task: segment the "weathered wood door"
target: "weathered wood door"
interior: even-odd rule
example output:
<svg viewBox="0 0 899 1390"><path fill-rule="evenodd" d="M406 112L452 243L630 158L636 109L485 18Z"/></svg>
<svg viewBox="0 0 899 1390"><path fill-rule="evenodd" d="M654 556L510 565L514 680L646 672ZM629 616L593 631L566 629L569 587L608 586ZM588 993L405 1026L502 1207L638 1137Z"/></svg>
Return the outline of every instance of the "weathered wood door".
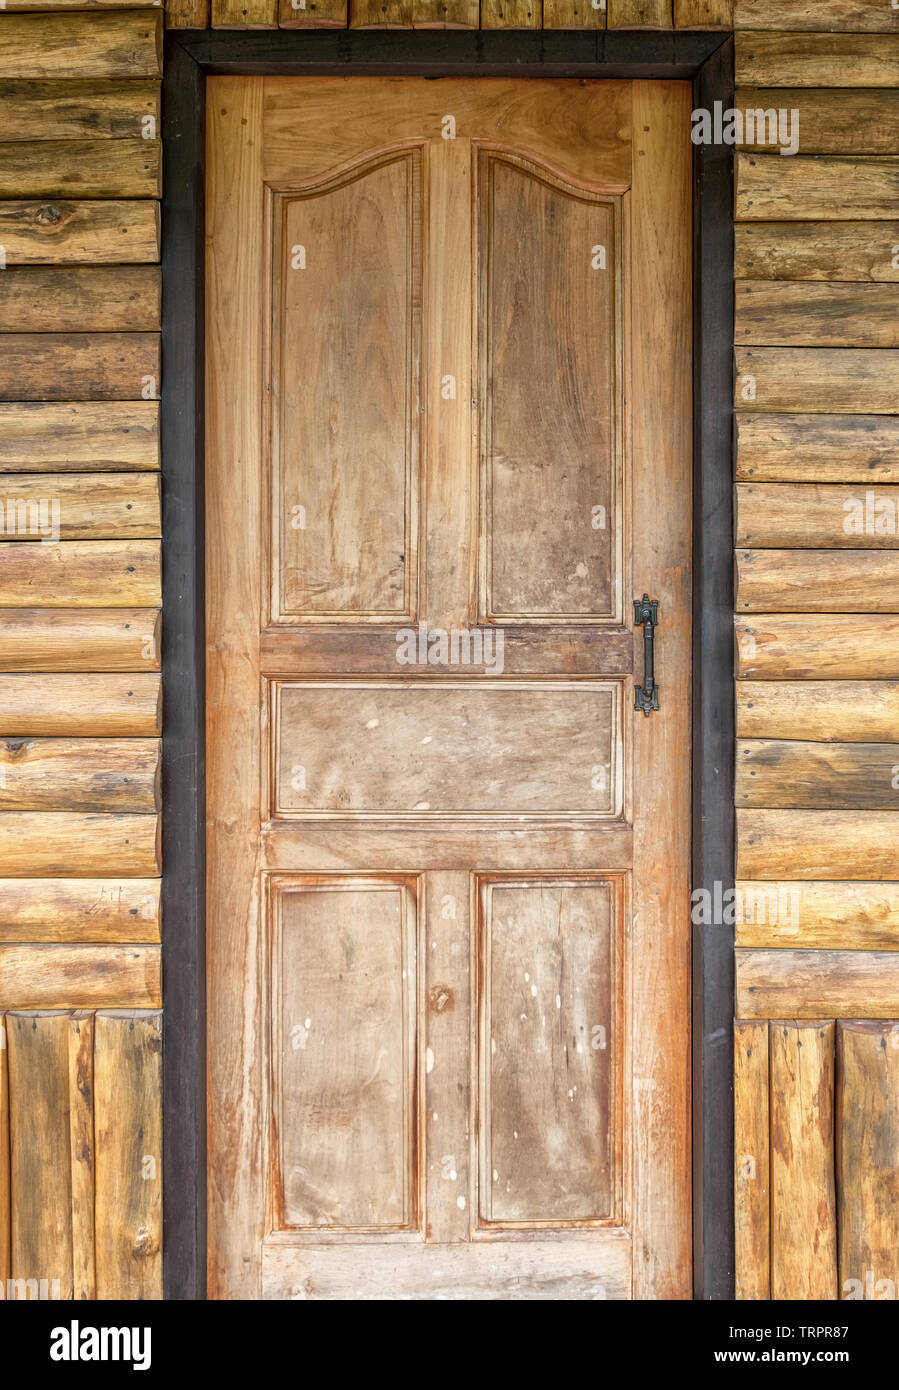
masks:
<svg viewBox="0 0 899 1390"><path fill-rule="evenodd" d="M212 1296L292 1298L677 1298L690 1296L689 1184L690 286L689 86L562 80L217 78L209 82L207 418L209 1233ZM635 713L633 685L643 679L643 637L632 604L645 591L661 605L655 643L659 712Z"/></svg>

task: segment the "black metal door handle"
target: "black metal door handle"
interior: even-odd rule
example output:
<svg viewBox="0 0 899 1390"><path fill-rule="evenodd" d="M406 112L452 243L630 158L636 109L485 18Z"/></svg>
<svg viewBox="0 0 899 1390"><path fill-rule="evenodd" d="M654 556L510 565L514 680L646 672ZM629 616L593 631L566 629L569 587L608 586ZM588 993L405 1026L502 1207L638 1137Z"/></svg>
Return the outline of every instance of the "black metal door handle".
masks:
<svg viewBox="0 0 899 1390"><path fill-rule="evenodd" d="M658 601L650 600L648 594L644 593L642 599L634 600L634 615L635 625L642 625L644 629L644 682L642 687L635 685L635 710L642 710L644 716L649 717L651 711L659 709L659 688L654 679L654 629L658 622Z"/></svg>

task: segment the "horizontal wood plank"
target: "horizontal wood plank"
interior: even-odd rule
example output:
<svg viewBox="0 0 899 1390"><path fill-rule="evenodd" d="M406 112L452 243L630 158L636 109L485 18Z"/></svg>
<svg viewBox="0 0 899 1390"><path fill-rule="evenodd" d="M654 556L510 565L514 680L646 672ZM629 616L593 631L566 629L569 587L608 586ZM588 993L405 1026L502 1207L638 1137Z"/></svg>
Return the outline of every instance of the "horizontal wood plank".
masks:
<svg viewBox="0 0 899 1390"><path fill-rule="evenodd" d="M899 31L899 15L881 0L812 0L744 0L735 0L734 23L736 29L753 29L842 32L893 33Z"/></svg>
<svg viewBox="0 0 899 1390"><path fill-rule="evenodd" d="M151 200L68 200L49 202L30 200L0 201L0 245L4 245L7 266L51 264L103 264L146 263L158 261L160 253L160 204Z"/></svg>
<svg viewBox="0 0 899 1390"><path fill-rule="evenodd" d="M818 219L850 220L894 218L899 200L899 157L871 157L805 156L800 154L786 158L778 154L738 153L736 163L736 217L738 221L755 220L807 221Z"/></svg>
<svg viewBox="0 0 899 1390"><path fill-rule="evenodd" d="M787 346L887 348L899 347L899 285L880 283L821 283L809 282L738 280L735 285L735 344Z"/></svg>
<svg viewBox="0 0 899 1390"><path fill-rule="evenodd" d="M160 880L152 878L87 878L29 879L0 879L0 942L116 943L157 943L160 939Z"/></svg>
<svg viewBox="0 0 899 1390"><path fill-rule="evenodd" d="M479 25L480 0L413 0L412 17L413 29L477 29ZM538 12L540 7L539 0L531 0Z"/></svg>
<svg viewBox="0 0 899 1390"><path fill-rule="evenodd" d="M159 468L159 404L152 402L20 402L0 404L0 471L32 472L149 470Z"/></svg>
<svg viewBox="0 0 899 1390"><path fill-rule="evenodd" d="M777 142L767 137L778 130L756 115L750 127L747 112L786 111L790 113L790 123L786 128L787 137L796 136L801 154L893 155L899 147L899 91L889 88L877 90L851 90L786 88L773 91L744 85L736 90L734 106L745 115L741 148L763 150Z"/></svg>
<svg viewBox="0 0 899 1390"><path fill-rule="evenodd" d="M31 944L0 944L0 996L10 1001L9 1007L18 1009L67 1008L86 1009L114 1006L129 1008L158 1008L161 1003L161 959L159 946L131 944L83 945Z"/></svg>
<svg viewBox="0 0 899 1390"><path fill-rule="evenodd" d="M149 813L160 809L160 740L156 738L7 738L0 739L0 810L119 812Z"/></svg>
<svg viewBox="0 0 899 1390"><path fill-rule="evenodd" d="M741 1018L892 1018L899 1015L899 952L859 951L805 951L786 949L764 950L741 948L736 951L737 1011Z"/></svg>
<svg viewBox="0 0 899 1390"><path fill-rule="evenodd" d="M145 400L158 398L160 378L160 341L157 333L128 332L124 333L60 333L46 334L8 333L0 341L0 400Z"/></svg>
<svg viewBox="0 0 899 1390"><path fill-rule="evenodd" d="M810 740L820 742L889 742L899 734L899 681L738 680L736 684L737 737L742 738L761 738Z"/></svg>
<svg viewBox="0 0 899 1390"><path fill-rule="evenodd" d="M736 671L738 676L756 680L832 678L838 680L891 680L899 670L899 618L889 615L794 614L780 612L737 619L735 629Z"/></svg>
<svg viewBox="0 0 899 1390"><path fill-rule="evenodd" d="M899 487L805 483L747 483L736 484L736 545L755 548L850 549L894 549L899 547Z"/></svg>
<svg viewBox="0 0 899 1390"><path fill-rule="evenodd" d="M14 672L152 672L160 670L161 615L158 608L110 608L96 609L0 608L0 670Z"/></svg>
<svg viewBox="0 0 899 1390"><path fill-rule="evenodd" d="M735 225L735 277L739 280L867 282L899 282L899 221L883 222L824 222L820 221L739 223Z"/></svg>
<svg viewBox="0 0 899 1390"><path fill-rule="evenodd" d="M899 554L891 551L860 550L856 551L824 550L805 551L770 549L741 549L736 552L737 574L737 611L776 612L899 612Z"/></svg>
<svg viewBox="0 0 899 1390"><path fill-rule="evenodd" d="M111 12L107 14L78 13L5 16L0 35L0 76L16 78L132 78L159 77L162 73L163 16L160 9Z"/></svg>
<svg viewBox="0 0 899 1390"><path fill-rule="evenodd" d="M209 27L210 19L210 0L167 0L165 11L167 28L190 28L203 29Z"/></svg>
<svg viewBox="0 0 899 1390"><path fill-rule="evenodd" d="M760 881L738 880L736 884L738 908L735 925L736 946L759 948L792 947L798 949L899 951L899 884L894 882L812 881Z"/></svg>
<svg viewBox="0 0 899 1390"><path fill-rule="evenodd" d="M126 539L154 538L161 536L160 485L158 473L0 474L0 544L18 540L77 540L121 538Z"/></svg>
<svg viewBox="0 0 899 1390"><path fill-rule="evenodd" d="M0 132L3 142L67 140L98 138L114 139L153 138L159 134L160 86L158 81L68 79L64 80L5 80L0 91ZM9 11L17 7L9 0L4 7ZM70 8L70 0L64 0L60 8Z"/></svg>
<svg viewBox="0 0 899 1390"><path fill-rule="evenodd" d="M161 306L161 275L158 267L149 266L60 268L26 267L13 269L0 276L0 332L55 333L84 332L151 331L159 329Z"/></svg>
<svg viewBox="0 0 899 1390"><path fill-rule="evenodd" d="M797 87L875 88L899 86L899 36L871 35L856 33L830 34L826 33L741 31L735 34L735 66L737 83L765 87Z"/></svg>
<svg viewBox="0 0 899 1390"><path fill-rule="evenodd" d="M53 545L16 541L0 545L0 605L30 607L38 600L43 607L157 607L161 602L161 558L159 542L147 540L131 541L66 541Z"/></svg>
<svg viewBox="0 0 899 1390"><path fill-rule="evenodd" d="M893 817L880 811L807 810L799 817L794 811L737 809L737 875L738 879L899 880L899 836Z"/></svg>
<svg viewBox="0 0 899 1390"><path fill-rule="evenodd" d="M848 416L804 414L767 415L738 412L736 416L736 476L738 480L797 482L899 484L899 416Z"/></svg>
<svg viewBox="0 0 899 1390"><path fill-rule="evenodd" d="M0 144L0 195L4 198L40 197L125 198L157 198L161 192L161 146L158 140L138 138L114 140L47 140Z"/></svg>
<svg viewBox="0 0 899 1390"><path fill-rule="evenodd" d="M159 816L138 814L45 813L0 811L0 860L4 877L31 878L36 876L57 877L96 877L113 874L128 877L155 877L160 871L159 838Z"/></svg>
<svg viewBox="0 0 899 1390"><path fill-rule="evenodd" d="M70 674L0 673L0 736L153 736L161 733L161 680L158 673L101 674Z"/></svg>
<svg viewBox="0 0 899 1390"><path fill-rule="evenodd" d="M737 347L736 352L735 408L748 411L853 414L893 414L899 399L899 349L753 348Z"/></svg>
<svg viewBox="0 0 899 1390"><path fill-rule="evenodd" d="M735 804L741 807L881 810L889 814L899 810L899 743L862 742L858 743L821 742L764 738L737 741ZM899 837L898 821L894 832Z"/></svg>
<svg viewBox="0 0 899 1390"><path fill-rule="evenodd" d="M213 28L230 28L245 29L276 28L278 21L278 0L211 0L211 24Z"/></svg>

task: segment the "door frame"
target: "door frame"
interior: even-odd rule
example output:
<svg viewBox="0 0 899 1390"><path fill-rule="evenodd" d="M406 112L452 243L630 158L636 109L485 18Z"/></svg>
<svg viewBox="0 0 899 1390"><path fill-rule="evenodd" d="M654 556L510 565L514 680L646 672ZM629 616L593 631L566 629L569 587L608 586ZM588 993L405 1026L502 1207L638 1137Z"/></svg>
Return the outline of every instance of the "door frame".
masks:
<svg viewBox="0 0 899 1390"><path fill-rule="evenodd" d="M352 75L582 77L693 81L694 108L733 105L733 35L727 31L531 31L227 30L167 30L163 88L163 283L161 425L163 496L162 669L164 700L162 776L163 1064L163 1295L169 1299L204 1299L206 1290L205 895L205 619L204 545L205 81L207 75ZM725 145L697 145L693 151L693 430L693 885L735 886L732 459L733 449L733 149ZM694 1299L729 1300L734 1298L733 1151L733 1021L735 1014L733 928L713 925L693 928L693 1123Z"/></svg>

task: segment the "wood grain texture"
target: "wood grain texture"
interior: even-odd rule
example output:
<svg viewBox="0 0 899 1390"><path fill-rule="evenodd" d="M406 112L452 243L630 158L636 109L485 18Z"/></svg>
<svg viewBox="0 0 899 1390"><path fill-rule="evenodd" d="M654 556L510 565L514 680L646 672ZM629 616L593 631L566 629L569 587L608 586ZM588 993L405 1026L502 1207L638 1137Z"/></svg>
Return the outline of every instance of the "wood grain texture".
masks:
<svg viewBox="0 0 899 1390"><path fill-rule="evenodd" d="M306 27L325 28L347 28L348 0L279 0L278 22L281 28L302 28Z"/></svg>
<svg viewBox="0 0 899 1390"><path fill-rule="evenodd" d="M736 476L737 480L799 482L891 484L899 483L899 416L785 415L753 415L739 411L736 416Z"/></svg>
<svg viewBox="0 0 899 1390"><path fill-rule="evenodd" d="M737 737L747 739L815 740L821 742L887 743L899 730L899 682L850 680L840 681L742 681L736 683Z"/></svg>
<svg viewBox="0 0 899 1390"><path fill-rule="evenodd" d="M160 939L160 880L152 878L28 879L3 879L0 894L0 942L91 943L157 943Z"/></svg>
<svg viewBox="0 0 899 1390"><path fill-rule="evenodd" d="M899 86L899 37L853 33L837 34L740 31L735 34L735 58L737 84L755 84L762 87L795 87L878 88Z"/></svg>
<svg viewBox="0 0 899 1390"><path fill-rule="evenodd" d="M94 1015L87 1011L77 1011L68 1018L68 1088L72 1215L73 1299L78 1300L96 1299L96 1282L94 1236L95 1198L94 1189L94 1117L93 1112L94 1090L93 1081Z"/></svg>
<svg viewBox="0 0 899 1390"><path fill-rule="evenodd" d="M899 269L895 249L899 242L899 222L824 222L818 221L788 222L739 223L735 227L735 275L737 279L783 281L899 282Z"/></svg>
<svg viewBox="0 0 899 1390"><path fill-rule="evenodd" d="M211 24L213 28L254 29L276 28L278 24L278 0L211 0Z"/></svg>
<svg viewBox="0 0 899 1390"><path fill-rule="evenodd" d="M0 545L32 536L39 543L52 543L57 540L146 539L161 536L160 487L158 474L145 473L24 474L0 475Z"/></svg>
<svg viewBox="0 0 899 1390"><path fill-rule="evenodd" d="M222 1000L236 979L242 983L228 1010L209 1010L208 1101L212 1112L232 1115L228 1126L210 1126L208 1158L209 1294L211 1298L251 1298L260 1296L260 1249L264 1233L263 1136L259 1112L264 1086L258 1022L264 1009L261 972L261 906L255 882L260 808L261 754L258 721L258 580L261 545L258 494L261 431L256 404L262 400L263 269L262 82L210 77L207 82L207 322L206 437L209 460L225 461L225 467L208 469L206 503L207 708L217 712L208 734L215 745L240 749L239 762L211 757L207 769L207 810L211 848L222 828L229 845L227 856L210 855L208 883L210 1000ZM244 520L236 532L230 523L236 506Z"/></svg>
<svg viewBox="0 0 899 1390"><path fill-rule="evenodd" d="M781 678L806 679L818 677L851 680L891 680L899 667L899 618L886 615L802 615L779 613L736 620L735 634L736 674L741 677L765 680Z"/></svg>
<svg viewBox="0 0 899 1390"><path fill-rule="evenodd" d="M129 331L149 331L160 328L160 269L150 266L129 266L110 268L47 269L36 267L16 269L0 277L0 332L55 333Z"/></svg>
<svg viewBox="0 0 899 1390"><path fill-rule="evenodd" d="M413 29L477 29L479 25L479 0L413 0L412 15ZM532 0L533 4L537 6L538 0Z"/></svg>
<svg viewBox="0 0 899 1390"><path fill-rule="evenodd" d="M788 947L804 950L845 950L878 951L899 950L899 897L895 883L840 881L759 881L739 880L737 886L741 907L736 920L736 944L741 947L757 948Z"/></svg>
<svg viewBox="0 0 899 1390"><path fill-rule="evenodd" d="M210 15L210 0L167 0L165 8L166 28L179 28L202 29L209 27Z"/></svg>
<svg viewBox="0 0 899 1390"><path fill-rule="evenodd" d="M769 90L746 86L737 88L734 104L739 111L785 110L792 113L793 131L798 137L799 149L803 155L826 154L845 154L855 156L894 155L899 144L899 92L893 89L873 90L811 90L803 88L778 89L775 95ZM744 149L763 149L774 142L754 138L768 132L757 118L752 128L753 139L746 139L740 146Z"/></svg>
<svg viewBox="0 0 899 1390"><path fill-rule="evenodd" d="M605 0L543 0L543 14L542 25L544 29L602 29L606 28L607 12ZM538 8L535 0L532 7Z"/></svg>
<svg viewBox="0 0 899 1390"><path fill-rule="evenodd" d="M50 334L8 333L0 341L0 400L133 400L158 398L160 375L159 335L155 333L54 333Z"/></svg>
<svg viewBox="0 0 899 1390"><path fill-rule="evenodd" d="M815 412L845 414L894 412L899 388L899 350L889 349L738 347L735 351L735 408L747 411L784 412Z"/></svg>
<svg viewBox="0 0 899 1390"><path fill-rule="evenodd" d="M735 545L745 547L763 548L892 550L899 546L899 487L886 485L872 487L810 483L753 483L737 483L735 490L736 510Z"/></svg>
<svg viewBox="0 0 899 1390"><path fill-rule="evenodd" d="M672 0L607 0L608 13L606 26L610 29L671 29L673 25L673 11Z"/></svg>
<svg viewBox="0 0 899 1390"><path fill-rule="evenodd" d="M266 1245L263 1255L262 1296L269 1300L295 1299L317 1301L354 1300L366 1297L366 1290L390 1288L392 1297L406 1301L457 1300L463 1287L475 1301L621 1300L631 1298L632 1262L629 1241L603 1232L598 1238L572 1244L557 1240L541 1239L512 1244L467 1241L438 1248L423 1244L403 1246L402 1259L398 1259L395 1245L369 1246L351 1251L337 1246Z"/></svg>
<svg viewBox="0 0 899 1390"><path fill-rule="evenodd" d="M135 10L98 15L86 13L5 16L0 41L0 75L15 78L131 78L160 77L162 73L163 16L160 10Z"/></svg>
<svg viewBox="0 0 899 1390"><path fill-rule="evenodd" d="M899 30L899 14L883 4L881 0L814 0L814 4L806 0L735 0L734 25L736 29L803 30L834 32L846 31L851 32L892 33Z"/></svg>
<svg viewBox="0 0 899 1390"><path fill-rule="evenodd" d="M875 283L861 284L738 280L735 286L735 344L790 346L886 348L899 346L899 285Z"/></svg>
<svg viewBox="0 0 899 1390"><path fill-rule="evenodd" d="M10 1119L8 1057L6 1015L0 1012L0 1276L4 1289L11 1272L11 1226L10 1151Z"/></svg>
<svg viewBox="0 0 899 1390"><path fill-rule="evenodd" d="M791 810L737 810L737 875L739 879L882 880L899 880L899 843L892 817L877 811L808 810L799 818Z"/></svg>
<svg viewBox="0 0 899 1390"><path fill-rule="evenodd" d="M734 1026L735 1200L735 1263L737 1300L766 1300L770 1298L770 1220L769 1055L767 1022L738 1022Z"/></svg>
<svg viewBox="0 0 899 1390"><path fill-rule="evenodd" d="M42 608L0 608L0 671L84 672L95 671L124 672L154 672L160 669L160 612L152 608L58 609Z"/></svg>
<svg viewBox="0 0 899 1390"><path fill-rule="evenodd" d="M806 221L818 219L833 220L888 219L895 216L899 186L899 157L867 157L862 160L849 157L796 155L785 159L779 154L738 153L736 161L735 204L737 221L760 220Z"/></svg>
<svg viewBox="0 0 899 1390"><path fill-rule="evenodd" d="M161 958L159 945L133 944L11 944L0 945L0 989L12 1008L33 1009L60 1007L78 1009L118 1006L133 1008L152 1008L161 1006Z"/></svg>
<svg viewBox="0 0 899 1390"><path fill-rule="evenodd" d="M679 29L731 29L733 25L733 0L674 0L674 28Z"/></svg>
<svg viewBox="0 0 899 1390"><path fill-rule="evenodd" d="M878 1018L892 1018L899 1015L899 955L896 951L760 949L741 948L736 951L737 1013L742 1018Z"/></svg>
<svg viewBox="0 0 899 1390"><path fill-rule="evenodd" d="M835 1174L834 1167L834 1023L824 1022L802 1024L792 1022L772 1024L769 1037L771 1080L771 1299L837 1299Z"/></svg>
<svg viewBox="0 0 899 1390"><path fill-rule="evenodd" d="M44 738L34 739L8 738L0 740L0 810L152 812L160 808L160 741L156 739Z"/></svg>
<svg viewBox="0 0 899 1390"><path fill-rule="evenodd" d="M73 876L95 878L112 871L126 877L151 877L159 874L159 819L156 815L74 813L44 813L7 811L0 813L0 853L4 876L21 878Z"/></svg>
<svg viewBox="0 0 899 1390"><path fill-rule="evenodd" d="M899 1023L845 1022L837 1024L837 1180L839 1228L839 1286L842 1298L850 1294L867 1299L895 1296L897 1225L899 1206L899 1123L896 1104L899 1097Z"/></svg>
<svg viewBox="0 0 899 1390"><path fill-rule="evenodd" d="M142 137L143 129L152 130L152 125L146 118L154 120L158 129L160 102L160 85L158 81L80 79L54 80L7 79L0 93L0 130L3 142L88 139L98 138L123 139ZM7 1L6 10L15 8Z"/></svg>
<svg viewBox="0 0 899 1390"><path fill-rule="evenodd" d="M43 1015L6 1013L9 1078L10 1129L10 1175L12 1195L12 1229L11 1278L37 1282L45 1279L51 1292L56 1279L59 1299L71 1299L73 1287L71 1162L70 1155L68 1075L68 1015L62 1011Z"/></svg>
<svg viewBox="0 0 899 1390"><path fill-rule="evenodd" d="M640 716L634 730L634 787L658 786L658 802L643 801L634 824L634 889L631 948L654 967L636 972L633 1038L634 1118L638 1174L635 1184L634 1298L681 1299L691 1298L689 1173L691 1165L689 1078L690 988L686 943L691 932L683 908L689 901L690 832L685 808L670 817L670 833L660 839L652 829L658 816L666 816L661 797L688 785L691 742L687 722L662 722L662 729ZM653 593L668 616L670 648L665 677L674 709L688 710L690 699L690 574L685 559L690 546L691 368L679 345L687 331L691 279L689 154L686 141L672 146L671 130L687 128L692 97L688 85L640 82L633 84L634 186L631 196L631 331L642 346L631 356L631 394L640 404L630 423L634 460L633 495L649 499L661 488L669 503L656 531L647 524L636 529L632 561L635 574L655 575ZM662 1067L654 1020L666 1018L666 1049L674 1052L669 1064ZM661 940L653 924L665 920L672 925ZM665 372L655 370L658 359L669 364Z"/></svg>
<svg viewBox="0 0 899 1390"><path fill-rule="evenodd" d="M543 22L542 13L542 6L539 0L480 0L480 27L485 30L494 29L517 29L540 28ZM586 0L580 0L580 4L587 10Z"/></svg>
<svg viewBox="0 0 899 1390"><path fill-rule="evenodd" d="M737 751L735 800L738 806L752 807L880 810L889 812L899 809L899 743L823 743L795 740L767 739L738 740Z"/></svg>
<svg viewBox="0 0 899 1390"><path fill-rule="evenodd" d="M55 674L51 676L23 673L0 673L0 735L17 737L41 735L96 736L158 736L161 732L161 680L158 674Z"/></svg>
<svg viewBox="0 0 899 1390"><path fill-rule="evenodd" d="M162 1298L162 1017L158 1012L129 1012L103 1009L95 1018L94 1111L96 1166L96 1263L98 1299L157 1300Z"/></svg>
<svg viewBox="0 0 899 1390"><path fill-rule="evenodd" d="M87 469L91 471L152 470L159 467L158 402L99 403L17 402L0 404L0 472L75 471Z"/></svg>
<svg viewBox="0 0 899 1390"><path fill-rule="evenodd" d="M0 244L5 245L7 266L86 263L96 264L146 263L158 260L160 251L160 221L159 204L153 200L55 201L51 203L29 200L0 201Z"/></svg>
<svg viewBox="0 0 899 1390"><path fill-rule="evenodd" d="M114 607L157 606L161 603L160 582L160 546L158 541L137 540L133 541L71 541L45 546L39 541L10 541L0 546L0 603L11 607L32 605L37 598L47 607Z"/></svg>
<svg viewBox="0 0 899 1390"><path fill-rule="evenodd" d="M157 198L161 192L161 146L160 141L139 138L108 140L46 140L0 144L0 194L3 198L73 196L85 198Z"/></svg>
<svg viewBox="0 0 899 1390"><path fill-rule="evenodd" d="M350 27L367 27L412 28L413 0L349 0L349 19Z"/></svg>
<svg viewBox="0 0 899 1390"><path fill-rule="evenodd" d="M855 612L899 612L899 555L892 551L758 550L737 550L737 610L742 611Z"/></svg>

